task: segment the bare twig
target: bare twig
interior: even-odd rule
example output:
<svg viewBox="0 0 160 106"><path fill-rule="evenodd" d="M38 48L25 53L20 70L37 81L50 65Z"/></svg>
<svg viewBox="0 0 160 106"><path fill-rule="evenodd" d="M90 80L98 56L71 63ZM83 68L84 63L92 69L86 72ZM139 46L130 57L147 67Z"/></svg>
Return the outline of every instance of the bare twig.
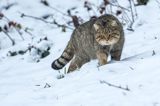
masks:
<svg viewBox="0 0 160 106"><path fill-rule="evenodd" d="M132 1L130 0L128 0L130 5L131 13L132 21L130 25L130 28L133 29L132 27L135 20L134 19L134 15L132 5Z"/></svg>
<svg viewBox="0 0 160 106"><path fill-rule="evenodd" d="M118 86L107 82L103 80L100 80L100 83L104 84L108 84L106 85L110 86L120 89L127 91L129 91L131 90L127 87L129 86L124 87Z"/></svg>
<svg viewBox="0 0 160 106"><path fill-rule="evenodd" d="M11 40L13 46L14 44L15 46L15 42L7 32L1 28L0 28L3 33Z"/></svg>
<svg viewBox="0 0 160 106"><path fill-rule="evenodd" d="M23 36L22 37L22 32L20 32L20 30L14 27L15 29L19 34L22 40L25 40Z"/></svg>
<svg viewBox="0 0 160 106"><path fill-rule="evenodd" d="M66 14L55 8L51 6L47 6L54 10L62 14L63 15L70 17L72 17L70 15Z"/></svg>
<svg viewBox="0 0 160 106"><path fill-rule="evenodd" d="M45 88L50 88L51 86L51 84L50 86L47 82L44 87Z"/></svg>
<svg viewBox="0 0 160 106"><path fill-rule="evenodd" d="M110 4L110 5L121 8L121 9L126 10L129 12L130 12L130 10L126 8L119 5L118 5L111 3Z"/></svg>
<svg viewBox="0 0 160 106"><path fill-rule="evenodd" d="M156 53L153 49L152 54L152 56L156 55Z"/></svg>
<svg viewBox="0 0 160 106"><path fill-rule="evenodd" d="M8 4L5 6L0 7L0 11L4 10L3 9L7 10L16 5L17 5L16 1L15 3Z"/></svg>
<svg viewBox="0 0 160 106"><path fill-rule="evenodd" d="M126 12L126 9L122 8L120 8L121 10L119 11L122 11L122 18L121 16L122 22L123 20L126 24L131 24L132 23L132 19L130 19L130 15L129 17L128 12L130 12L132 11L128 9ZM119 0L115 0L116 4L114 4L121 7L123 6L120 6L119 2L117 1ZM128 30L132 30L133 32L133 29L129 28L128 27ZM130 27L132 25L128 26Z"/></svg>
<svg viewBox="0 0 160 106"><path fill-rule="evenodd" d="M28 31L32 29L29 28L27 27L23 30L31 36L34 35L30 32Z"/></svg>
<svg viewBox="0 0 160 106"><path fill-rule="evenodd" d="M132 70L134 70L134 68L130 66L129 68Z"/></svg>
<svg viewBox="0 0 160 106"><path fill-rule="evenodd" d="M61 14L66 16L71 17L70 15L66 14L52 6L50 6L47 0L41 0L41 2L44 6L48 7Z"/></svg>
<svg viewBox="0 0 160 106"><path fill-rule="evenodd" d="M136 9L135 2L136 1L132 0L135 13L135 16L138 17L138 14Z"/></svg>
<svg viewBox="0 0 160 106"><path fill-rule="evenodd" d="M56 27L61 27L63 29L67 28L71 30L75 30L74 29L68 26L64 25L62 25L58 23L54 20L54 23L52 23L58 26Z"/></svg>
<svg viewBox="0 0 160 106"><path fill-rule="evenodd" d="M20 13L22 18L25 17L31 18L34 19L39 20L46 23L53 24L53 22L49 22L45 20L42 18L29 15L23 14L25 13Z"/></svg>
<svg viewBox="0 0 160 106"><path fill-rule="evenodd" d="M41 2L44 6L48 7L61 14L64 16L66 16L72 18L73 23L76 29L79 25L79 22L77 16L72 16L69 9L68 12L67 10L68 14L65 13L50 5L49 4L47 0L41 0ZM60 25L59 23L58 27L60 27L65 28L63 27L70 29L72 29L73 31L73 29L65 25ZM45 20L39 19L42 21L43 21ZM57 26L57 23L56 24Z"/></svg>
<svg viewBox="0 0 160 106"><path fill-rule="evenodd" d="M48 24L53 24L59 27L66 28L73 30L74 29L70 27L65 25L58 24L55 20L51 22L47 21L42 18L29 15L27 15L23 13L21 13L21 17L23 18L24 17L32 18L33 19L41 21Z"/></svg>

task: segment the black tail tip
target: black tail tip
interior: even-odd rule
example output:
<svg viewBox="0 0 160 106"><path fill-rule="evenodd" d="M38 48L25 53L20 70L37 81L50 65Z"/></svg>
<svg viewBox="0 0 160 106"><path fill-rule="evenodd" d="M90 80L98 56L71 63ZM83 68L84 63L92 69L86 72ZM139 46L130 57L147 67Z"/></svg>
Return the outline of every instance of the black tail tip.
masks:
<svg viewBox="0 0 160 106"><path fill-rule="evenodd" d="M51 65L52 68L56 70L58 70L63 69L58 67L57 67L55 63L57 61L55 60Z"/></svg>

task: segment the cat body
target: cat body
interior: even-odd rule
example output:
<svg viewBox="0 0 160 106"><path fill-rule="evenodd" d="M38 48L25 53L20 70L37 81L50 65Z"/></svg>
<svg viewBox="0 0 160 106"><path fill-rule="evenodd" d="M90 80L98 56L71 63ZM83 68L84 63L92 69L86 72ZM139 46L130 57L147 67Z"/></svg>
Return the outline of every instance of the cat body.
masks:
<svg viewBox="0 0 160 106"><path fill-rule="evenodd" d="M68 72L71 72L79 68L84 64L90 61L90 60L97 59L99 60L99 64L102 65L107 64L107 59L109 55L111 55L111 59L116 60L120 60L121 55L125 39L124 36L123 28L121 24L118 20L117 18L112 15L107 14L107 15L100 16L99 18L93 19L81 25L73 31L70 40L67 45L67 46L61 56L52 63L52 68L57 70L61 69L71 60L72 60L68 70Z"/></svg>

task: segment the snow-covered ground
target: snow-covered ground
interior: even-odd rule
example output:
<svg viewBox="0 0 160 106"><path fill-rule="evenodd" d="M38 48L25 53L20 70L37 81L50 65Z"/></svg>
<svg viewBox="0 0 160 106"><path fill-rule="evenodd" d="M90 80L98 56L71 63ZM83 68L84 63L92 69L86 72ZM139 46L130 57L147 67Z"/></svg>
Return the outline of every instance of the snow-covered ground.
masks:
<svg viewBox="0 0 160 106"><path fill-rule="evenodd" d="M78 71L65 75L65 77L61 79L57 79L59 72L52 70L50 66L53 60L60 56L66 45L73 30L67 30L67 32L61 32L61 28L55 28L55 26L46 24L40 21L28 18L21 18L19 13L23 13L39 17L48 14L53 14L60 23L64 21L66 17L41 4L39 0L0 0L0 10L11 20L21 23L23 27L33 28L32 34L33 32L34 39L25 33L23 35L26 40L22 41L16 31L11 31L12 37L16 38L16 46L11 46L10 42L4 33L0 33L0 106L160 106L160 67L160 32L159 28L160 24L160 5L155 0L151 0L147 6L137 6L138 17L134 25L134 32L125 29L125 36L126 40L122 56L122 60L118 62L114 61L106 65L97 68L97 60L94 60L86 64ZM43 59L41 59L38 63L34 60L40 57L35 58L34 51L25 53L24 55L19 55L11 57L7 55L8 51L18 50L21 48L25 49L30 44L42 48L50 46L50 55ZM73 0L59 1L49 0L50 4L55 7L64 12L69 8L74 7L79 7L78 10L81 17L88 18L88 14L83 11L83 0ZM7 10L2 10L3 5L4 7L8 3L16 3L16 5ZM40 38L44 38L46 35L49 40L37 44ZM129 89L129 91L114 86L121 86L122 88ZM0 20L0 26L4 24L4 21ZM98 0L93 0L94 3L99 3ZM60 73L64 73L64 69L62 69ZM121 0L124 5L126 1ZM107 83L111 84L110 87Z"/></svg>

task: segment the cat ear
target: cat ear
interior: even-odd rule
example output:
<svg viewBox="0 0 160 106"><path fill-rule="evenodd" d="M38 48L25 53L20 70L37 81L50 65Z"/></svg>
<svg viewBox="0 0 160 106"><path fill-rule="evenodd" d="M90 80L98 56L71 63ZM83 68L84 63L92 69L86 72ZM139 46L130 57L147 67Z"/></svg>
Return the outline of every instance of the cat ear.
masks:
<svg viewBox="0 0 160 106"><path fill-rule="evenodd" d="M99 25L95 24L93 25L96 31L99 29Z"/></svg>
<svg viewBox="0 0 160 106"><path fill-rule="evenodd" d="M115 21L116 20L112 21L111 25L113 26L117 26L117 22Z"/></svg>

